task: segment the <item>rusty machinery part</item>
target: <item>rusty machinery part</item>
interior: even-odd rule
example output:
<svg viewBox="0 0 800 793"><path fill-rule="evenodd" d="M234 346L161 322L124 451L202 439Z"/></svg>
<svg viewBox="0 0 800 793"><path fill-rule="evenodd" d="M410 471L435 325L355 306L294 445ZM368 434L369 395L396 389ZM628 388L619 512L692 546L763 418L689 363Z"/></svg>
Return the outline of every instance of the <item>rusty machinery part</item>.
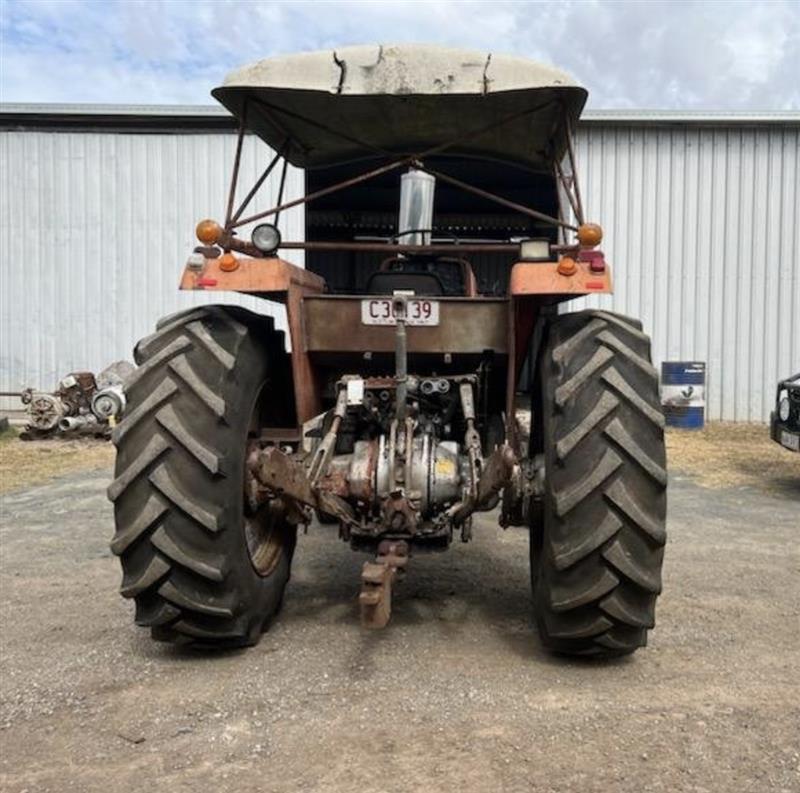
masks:
<svg viewBox="0 0 800 793"><path fill-rule="evenodd" d="M392 305L393 313L396 319L395 342L395 367L396 393L396 403L395 408L396 420L402 424L406 418L408 386L408 353L406 324L407 310L407 301L405 296L395 295L392 299Z"/></svg>
<svg viewBox="0 0 800 793"><path fill-rule="evenodd" d="M359 596L361 627L377 629L385 627L391 615L391 601L393 584L403 576L406 570L409 558L409 544L404 541L384 540L379 544L375 561L364 563L361 576L361 590Z"/></svg>
<svg viewBox="0 0 800 793"><path fill-rule="evenodd" d="M531 528L531 567L534 592L534 610L543 644L556 652L585 655L627 655L646 643L647 631L654 626L655 601L661 589L661 572L665 540L667 470L664 440L664 420L660 405L657 373L650 361L650 341L637 321L601 311L585 311L553 318L541 357L540 380L543 384L541 421L545 454L544 494L541 524Z"/></svg>
<svg viewBox="0 0 800 793"><path fill-rule="evenodd" d="M64 404L57 395L27 390L23 400L27 406L27 428L39 432L48 432L56 428L66 411Z"/></svg>
<svg viewBox="0 0 800 793"><path fill-rule="evenodd" d="M532 457L522 459L514 465L507 485L502 492L501 524L504 528L510 526L523 526L530 527L535 520L535 507L541 503L544 496L545 459L543 454L537 454Z"/></svg>
<svg viewBox="0 0 800 793"><path fill-rule="evenodd" d="M58 432L62 432L84 427L89 423L85 419L86 414L90 414L91 396L96 388L95 376L90 372L72 372L61 379L55 392L51 393L38 392L28 388L23 392L22 401L26 406L27 422L22 437L27 440Z"/></svg>
<svg viewBox="0 0 800 793"><path fill-rule="evenodd" d="M319 478L327 468L333 455L341 422L347 412L348 402L348 391L346 385L345 388L340 388L338 393L335 407L333 411L333 418L330 428L319 444L313 451L308 468L308 478L312 486L316 485Z"/></svg>
<svg viewBox="0 0 800 793"><path fill-rule="evenodd" d="M64 433L96 428L99 423L97 417L91 413L85 413L75 416L65 416L60 419L58 423L58 429Z"/></svg>
<svg viewBox="0 0 800 793"><path fill-rule="evenodd" d="M91 397L96 390L97 384L94 374L90 372L72 372L64 377L59 383L55 392L65 407L65 414L71 416L90 411L91 407Z"/></svg>
<svg viewBox="0 0 800 793"><path fill-rule="evenodd" d="M338 381L336 403L326 422L323 415L306 424L304 436L314 436L319 440L298 454L287 453L273 445L255 444L247 456L253 503L278 496L296 504L295 514L302 514L305 506L336 518L342 526L344 538L364 541L386 537L449 542L454 528L462 528L462 539L469 539L471 513L491 508L497 503L500 491L510 482L517 458L509 446L500 444L485 461L476 422L474 391L480 382L477 374L432 379L436 385L423 396L422 379L410 376L406 381L406 419L401 422L398 416L403 384L394 377L362 378L349 374Z"/></svg>
<svg viewBox="0 0 800 793"><path fill-rule="evenodd" d="M55 392L51 393L38 392L31 388L25 389L19 397L27 409L27 423L22 438L31 439L59 431L63 433L86 433L94 435L107 435L111 426L124 412L126 404L124 380L135 367L125 361L118 361L105 369L96 377L90 372L72 372L61 379Z"/></svg>
<svg viewBox="0 0 800 793"><path fill-rule="evenodd" d="M155 639L218 646L254 644L279 608L288 577L295 543L295 529L285 518L286 510L280 500L250 505L245 489L246 437L266 419L288 427L291 415L284 388L267 377L282 370L283 336L275 331L271 320L236 307L198 307L170 317L136 346L135 355L139 367L125 384L130 407L115 429L113 439L117 447L115 477L107 492L114 505L116 530L110 549L120 557L123 573L121 595L135 600L137 624L150 628Z"/></svg>
<svg viewBox="0 0 800 793"><path fill-rule="evenodd" d="M280 497L287 508L287 519L295 525L309 522L310 515L304 506L335 516L339 521L348 522L354 520L354 514L349 504L335 493L315 488L304 466L297 460L273 444L263 447L256 440L249 448L247 459L247 492L252 508L257 509L258 505Z"/></svg>
<svg viewBox="0 0 800 793"><path fill-rule="evenodd" d="M481 445L481 440L476 428L476 419L473 384L463 381L459 386L459 393L462 410L467 426L464 441L468 456L471 472L468 497L473 500L477 498L477 490L483 467L483 459Z"/></svg>
<svg viewBox="0 0 800 793"><path fill-rule="evenodd" d="M118 420L125 411L127 401L125 393L125 382L134 372L134 366L125 360L115 362L100 372L96 377L97 387L91 397L91 411L100 422Z"/></svg>
<svg viewBox="0 0 800 793"><path fill-rule="evenodd" d="M497 448L485 461L481 460L481 472L474 492L470 492L462 502L449 511L458 526L467 519L474 511L494 508L498 502L500 492L509 489L515 470L518 466L516 455L510 445L504 444ZM466 542L470 537L461 537Z"/></svg>
<svg viewBox="0 0 800 793"><path fill-rule="evenodd" d="M91 401L91 410L97 420L104 421L112 420L121 417L125 409L127 402L124 389L121 385L112 385L93 393Z"/></svg>

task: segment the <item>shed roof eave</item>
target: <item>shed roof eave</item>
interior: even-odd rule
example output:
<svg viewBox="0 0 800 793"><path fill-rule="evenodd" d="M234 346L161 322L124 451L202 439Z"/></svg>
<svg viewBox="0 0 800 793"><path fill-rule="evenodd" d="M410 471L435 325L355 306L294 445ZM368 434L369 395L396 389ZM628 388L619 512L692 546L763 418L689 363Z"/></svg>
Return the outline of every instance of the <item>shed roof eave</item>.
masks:
<svg viewBox="0 0 800 793"><path fill-rule="evenodd" d="M236 127L236 120L223 108L217 105L157 105L135 104L49 103L5 103L0 103L0 126L7 127L11 125L52 126L68 121L80 122L85 127L107 127L123 121L134 122L141 127L151 126L161 128L170 123L177 127L188 126L200 127L205 123L211 128ZM725 110L688 111L684 110L645 110L612 109L608 110L585 110L578 124L638 125L645 126L684 124L703 126L716 125L800 125L800 110L729 111Z"/></svg>

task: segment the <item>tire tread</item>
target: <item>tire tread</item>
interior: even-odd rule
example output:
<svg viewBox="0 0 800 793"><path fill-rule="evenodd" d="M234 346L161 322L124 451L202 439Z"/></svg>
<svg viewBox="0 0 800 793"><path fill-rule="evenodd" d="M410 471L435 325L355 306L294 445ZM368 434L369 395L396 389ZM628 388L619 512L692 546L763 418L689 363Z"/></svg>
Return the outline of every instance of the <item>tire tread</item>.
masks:
<svg viewBox="0 0 800 793"><path fill-rule="evenodd" d="M661 589L661 570L665 541L667 471L657 373L650 361L650 341L637 321L603 311L589 310L552 319L541 360L542 406L539 420L544 437L546 481L542 525L532 528L531 558L535 614L544 645L557 652L578 655L602 656L628 654L646 643L648 630L655 625L655 600Z"/></svg>
<svg viewBox="0 0 800 793"><path fill-rule="evenodd" d="M224 646L253 644L280 604L293 552L293 535L275 572L260 578L247 555L242 528L244 449L250 407L241 401L256 398L270 360L285 354L281 335L275 332L272 321L238 308L211 306L180 312L162 320L154 333L137 343L134 356L139 366L125 384L130 408L112 435L118 454L114 479L107 491L115 509L116 529L110 548L121 560L123 571L121 594L136 601L136 623L150 628L154 639L179 643Z"/></svg>

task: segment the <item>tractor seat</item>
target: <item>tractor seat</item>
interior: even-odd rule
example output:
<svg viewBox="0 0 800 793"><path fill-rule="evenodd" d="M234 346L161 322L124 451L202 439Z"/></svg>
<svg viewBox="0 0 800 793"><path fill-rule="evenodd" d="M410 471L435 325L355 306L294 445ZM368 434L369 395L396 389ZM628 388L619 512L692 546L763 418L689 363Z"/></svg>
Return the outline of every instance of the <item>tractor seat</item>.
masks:
<svg viewBox="0 0 800 793"><path fill-rule="evenodd" d="M398 291L412 291L415 295L428 296L441 296L445 294L442 283L438 276L432 273L393 271L387 269L373 273L368 279L365 290L367 294L376 295L391 295Z"/></svg>

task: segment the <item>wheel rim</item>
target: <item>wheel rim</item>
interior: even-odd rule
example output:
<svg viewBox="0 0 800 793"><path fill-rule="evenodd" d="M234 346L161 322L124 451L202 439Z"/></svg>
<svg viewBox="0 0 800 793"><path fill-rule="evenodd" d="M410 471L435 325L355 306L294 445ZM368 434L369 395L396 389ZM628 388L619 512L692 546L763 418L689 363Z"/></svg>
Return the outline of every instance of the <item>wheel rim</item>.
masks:
<svg viewBox="0 0 800 793"><path fill-rule="evenodd" d="M252 566L259 576L266 577L274 571L281 559L285 540L285 533L283 523L278 517L272 503L268 501L255 511L250 507L247 490L247 467L245 462L243 501L243 517L245 541ZM255 400L248 427L247 439L257 437L260 429L261 404L265 396L265 390L262 386Z"/></svg>
<svg viewBox="0 0 800 793"><path fill-rule="evenodd" d="M277 566L282 556L284 541L284 534L268 503L252 516L245 515L244 524L246 544L252 565L258 574L263 577L269 575Z"/></svg>

